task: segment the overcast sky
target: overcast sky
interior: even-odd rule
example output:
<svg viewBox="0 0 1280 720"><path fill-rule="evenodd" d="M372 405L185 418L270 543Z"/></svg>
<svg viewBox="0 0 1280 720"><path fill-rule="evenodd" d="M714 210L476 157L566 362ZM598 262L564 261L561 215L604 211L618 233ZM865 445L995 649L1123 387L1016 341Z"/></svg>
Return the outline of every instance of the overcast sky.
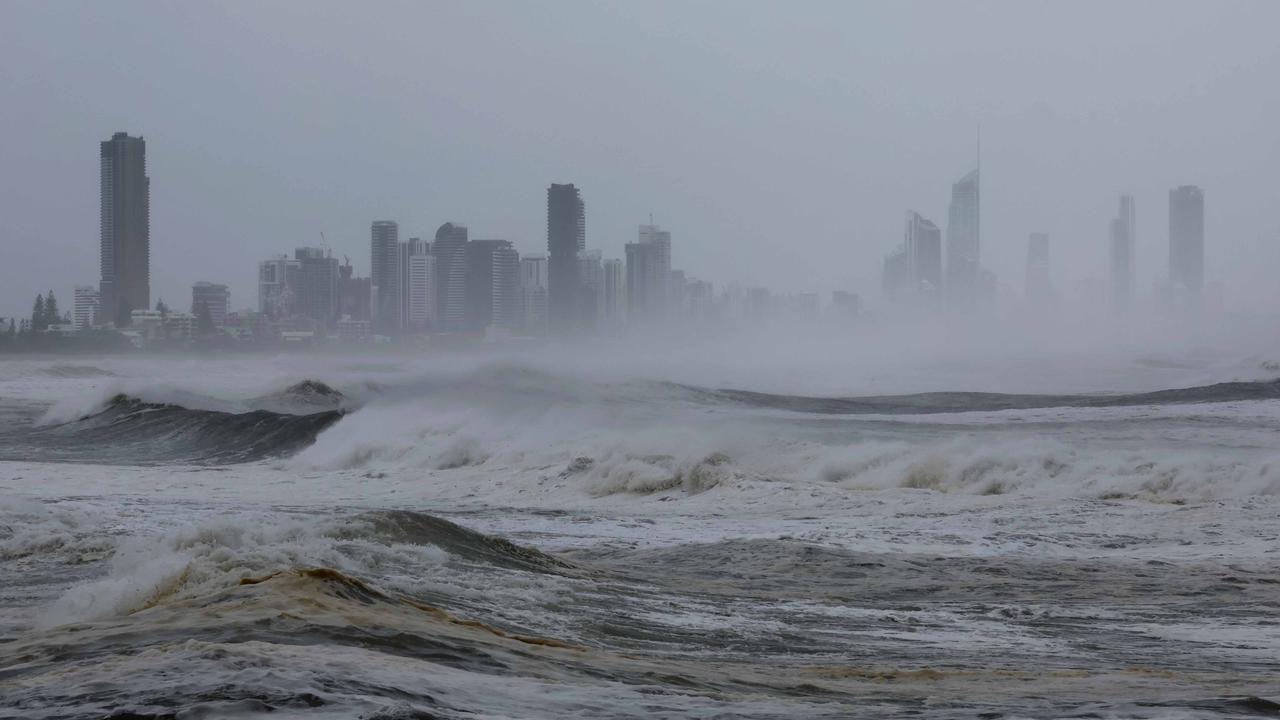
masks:
<svg viewBox="0 0 1280 720"><path fill-rule="evenodd" d="M256 260L322 240L368 274L370 221L396 219L403 237L431 234L444 221L466 223L473 238L509 238L521 252L545 252L545 187L552 182L575 182L587 203L587 243L616 258L650 214L673 235L673 265L718 284L766 285L780 291L850 289L878 297L882 258L900 242L904 210L915 209L944 227L950 184L972 168L981 127L983 182L983 264L998 273L1003 294L1021 295L1028 232L1050 233L1056 283L1069 296L1089 277L1106 277L1107 229L1121 191L1137 196L1140 288L1145 291L1167 273L1167 192L1172 185L1199 184L1206 195L1206 278L1225 280L1228 303L1275 301L1280 278L1280 2L741 2L234 2L0 2L0 315L28 312L35 293L52 288L69 303L72 285L98 283L98 142L121 130L146 136L152 191L152 297L185 308L194 280L226 282L236 308L256 305Z"/></svg>

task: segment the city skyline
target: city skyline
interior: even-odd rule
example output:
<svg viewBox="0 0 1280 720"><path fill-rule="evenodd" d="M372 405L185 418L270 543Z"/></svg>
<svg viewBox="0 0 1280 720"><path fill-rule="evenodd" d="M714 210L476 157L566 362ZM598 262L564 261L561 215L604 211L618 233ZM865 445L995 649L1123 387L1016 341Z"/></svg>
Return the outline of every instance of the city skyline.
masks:
<svg viewBox="0 0 1280 720"><path fill-rule="evenodd" d="M936 293L948 292L952 307L971 303L977 298L984 273L993 284L996 277L984 269L980 252L981 232L980 169L974 169L952 184L945 247L946 268L942 268L943 242L930 240L939 228L914 210L907 210L907 235L901 247L886 257L879 290L891 301L903 281L916 287L923 282ZM410 327L409 282L411 255L432 255L432 314L441 329L471 328L475 320L463 319L461 269L452 269L449 249L429 250L437 245L415 237L400 243L397 221L373 221L369 280L373 286L372 310L376 328L397 332ZM131 271L149 280L149 210L150 179L146 176L145 141L121 131L101 143L101 279L95 300L99 322L106 318L116 271L117 238L132 232L145 260ZM1198 296L1205 287L1205 229L1203 191L1193 184L1169 189L1168 274L1157 278L1156 293L1163 287L1180 287ZM1133 302L1136 235L1133 196L1121 193L1119 215L1110 221L1107 248L1110 294L1113 307L1121 308ZM557 243L579 255L586 251L585 206L579 189L572 184L551 184L547 190L548 251ZM656 276L666 278L671 272L670 233L653 224L639 224L640 244L658 244ZM297 248L295 262L321 261L332 264L333 287L326 295L337 299L338 265L328 244L318 248ZM437 231L437 243L443 238L460 250L467 244L467 226L446 222ZM1054 276L1047 255L1047 240L1038 273L1044 276L1042 286L1051 288ZM260 261L257 309L264 312L263 265L269 261ZM646 304L635 295L651 291L629 289L624 300L630 306ZM627 243L622 258L607 261L622 263L632 254L636 243ZM582 265L575 261L570 282L579 284ZM342 315L336 303L322 313L335 319ZM115 220L121 207L134 217L124 223ZM744 287L730 280L721 282L721 287ZM921 227L925 243L936 243L921 251ZM149 283L144 279L140 290L149 294ZM122 190L127 182L137 186L127 193ZM900 256L901 268L891 267L891 262ZM76 284L75 297L87 296ZM132 202L116 201L116 197L133 197ZM639 264L656 262L635 256ZM499 241L514 250L513 241ZM379 309L390 301L396 308ZM443 271L434 267L438 255ZM419 307L418 314L425 317L426 307ZM1032 297L1029 280L1025 297ZM1033 240L1046 234L1031 233ZM195 285L211 284L203 279Z"/></svg>
<svg viewBox="0 0 1280 720"><path fill-rule="evenodd" d="M371 222L369 278L354 277L349 259L341 266L328 247L297 247L291 260L283 253L258 262L257 312L274 320L308 318L317 330L352 335L352 322L366 323L357 335L455 332L572 335L614 328L652 326L688 316L690 299L705 293L709 303L717 300L715 287L672 267L671 233L651 222L638 225L638 241L624 245L625 257L604 259L601 249L587 247L585 203L576 185L551 183L547 189L547 255L532 258L546 263L547 270L531 272L510 240L469 240L467 226L446 221L431 242L416 237L400 242L398 222L387 219ZM114 323L119 327L129 310L151 313L165 303L134 309L149 292L149 182L143 138L117 132L100 144L101 280L99 287L75 285L72 321L75 329ZM967 311L996 301L996 277L981 264L980 169L975 169L953 184L947 227L945 281L941 232L935 224L913 210L907 210L904 240L884 261L881 290L887 301L925 308ZM1202 303L1205 296L1205 208L1202 188L1191 184L1169 189L1168 274L1154 296L1183 310ZM1110 220L1108 242L1111 310L1122 315L1132 306L1137 214L1131 194L1120 195L1119 216ZM1047 233L1032 232L1027 249L1023 298L1039 306L1057 300ZM191 314L219 329L233 313L227 285L201 280L192 285ZM812 297L814 316L822 303L815 292L781 295L776 302L803 308ZM858 310L863 305L859 293L841 289L831 294L833 307L849 296ZM1215 282L1210 299L1220 308L1223 287ZM747 293L773 294L770 288L756 286ZM738 286L730 283L722 289L724 300ZM365 286L369 297L354 298Z"/></svg>
<svg viewBox="0 0 1280 720"><path fill-rule="evenodd" d="M433 6L369 16L330 5L302 18L279 9L191 8L185 11L125 1L112 10L15 3L4 7L5 127L22 140L1 148L0 238L6 248L25 248L20 270L0 262L0 313L25 312L34 294L97 281L98 210L86 148L119 129L146 136L152 191L152 299L180 306L196 280L228 283L235 307L252 305L258 259L322 241L363 268L369 222L392 217L411 238L452 219L469 224L475 236L509 239L521 253L544 252L545 186L573 181L588 200L590 243L617 259L649 214L683 238L680 265L695 277L791 292L856 289L872 300L884 255L901 235L901 212L910 207L946 229L949 184L973 168L973 137L982 127L982 260L1007 292L1020 289L1027 232L1045 231L1055 240L1054 275L1064 300L1085 296L1089 279L1108 283L1108 227L1118 192L1130 192L1142 213L1134 285L1145 296L1167 272L1167 192L1192 183L1206 189L1206 277L1228 283L1227 302L1247 307L1273 298L1262 268L1276 259L1280 222L1274 215L1277 99L1259 89L1280 70L1263 29L1280 14L1272 4L1129 3L1109 10L1110 23L1066 6L989 5L1028 34L992 33L990 15L941 5L829 6L824 13L792 15L763 5L739 15L686 10L678 35L662 24L660 6L551 8L543 20L526 8ZM487 28L513 40L504 50L456 67L447 59L468 55L463 39ZM198 91L179 70L228 62L227 75ZM398 27L456 27L437 43L406 42ZM223 33L242 49L231 58L200 40L205 32ZM567 38L546 23L571 17L591 44ZM121 64L71 62L71 57L108 50L121 55ZM728 278L717 263L731 249L746 258ZM173 61L158 65L142 49L162 41ZM386 111L366 112L336 99L361 96ZM574 96L585 88L600 98L584 110ZM1216 40L1228 24L1240 40L1225 46ZM1126 27L1145 27L1139 54ZM1035 73L1006 58L1036 57ZM394 38L352 55L369 38Z"/></svg>
<svg viewBox="0 0 1280 720"><path fill-rule="evenodd" d="M409 331L476 332L496 327L519 333L531 327L521 254L510 240L469 241L467 226L446 221L437 231L434 243L415 237L400 243L398 222L383 220L371 223L369 317L353 317L342 310L353 306L346 282L352 278L353 266L340 267L329 246L296 248L292 261L282 254L259 262L257 310L275 317L283 307L330 330L339 319L370 321L370 331L396 335ZM652 222L639 225L639 242L624 245L624 258L604 260L602 250L587 248L585 203L576 185L551 183L547 189L546 321L549 334L561 337L598 329L597 324L620 327L624 318L636 327L672 317L668 304L686 295L686 272L671 268L671 234ZM100 283L97 291L76 284L74 326L83 327L91 316L98 325L144 301L150 312L150 179L146 173L146 141L121 130L100 144ZM905 238L897 250L885 257L880 290L890 303L904 299L958 310L991 304L997 297L997 276L985 267L981 255L981 176L980 165L952 184L945 247L936 224L908 209ZM1168 273L1154 288L1154 296L1167 302L1177 296L1201 302L1205 288L1205 212L1202 188L1192 184L1169 189ZM1119 215L1110 221L1107 248L1111 308L1122 313L1135 301L1136 214L1132 194L1121 194ZM1040 305L1057 296L1046 233L1030 233L1023 297ZM226 284L220 284L216 326L232 311ZM860 298L858 290L841 289L832 294L833 305L842 294ZM214 283L202 279L193 286L193 296ZM1214 282L1213 299L1220 304L1223 286ZM610 265L609 298L605 297L605 265ZM205 303L192 299L192 315ZM729 280L722 288L743 287ZM772 287L747 288L772 293ZM118 295L125 306L113 307ZM810 290L790 297L814 295Z"/></svg>

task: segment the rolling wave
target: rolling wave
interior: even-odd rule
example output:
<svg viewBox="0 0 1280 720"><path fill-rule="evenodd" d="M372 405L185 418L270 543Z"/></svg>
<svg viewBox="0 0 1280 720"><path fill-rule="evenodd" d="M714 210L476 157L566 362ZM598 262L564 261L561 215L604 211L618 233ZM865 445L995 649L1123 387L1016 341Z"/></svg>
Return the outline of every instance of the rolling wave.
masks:
<svg viewBox="0 0 1280 720"><path fill-rule="evenodd" d="M365 595L365 600L410 596L424 602L442 601L448 593L428 583L445 571L445 563L457 563L463 573L494 572L573 577L584 575L582 569L568 561L498 536L484 534L431 514L416 511L382 510L346 516L299 520L263 525L252 522L220 522L178 529L161 536L116 546L108 575L72 589L51 606L42 624L49 627L65 623L123 617L145 609L177 603L206 604L207 599L243 585L255 585L274 578L292 576L331 581ZM55 518L38 518L39 523L29 523L22 534L38 538L41 527L54 525ZM365 581L381 578L386 584L377 590L363 586Z"/></svg>
<svg viewBox="0 0 1280 720"><path fill-rule="evenodd" d="M1116 553L1101 557L1058 557L1051 553L923 552L852 547L791 537L724 538L677 544L606 543L565 553L573 563L421 512L383 510L351 516L309 515L266 524L245 518L184 526L167 535L122 542L105 577L69 588L52 606L37 631L14 639L5 648L17 661L4 671L5 704L26 717L253 717L268 713L376 718L573 717L879 718L919 716L918 697L929 693L931 714L960 717L1084 717L1081 707L1126 717L1156 717L1193 708L1195 718L1268 714L1275 704L1260 695L1273 685L1269 626L1262 624L1279 579L1270 563L1171 562ZM1211 649L1235 654L1206 661L1205 636L1158 635L1153 626L1210 631L1225 606L1255 639L1241 644L1229 637ZM1158 713L1127 712L1136 698L1159 697ZM1144 539L1117 533L1090 541L1141 544ZM983 715L967 712L976 685L983 692ZM1043 687L1069 697L1042 699Z"/></svg>
<svg viewBox="0 0 1280 720"><path fill-rule="evenodd" d="M1011 394L979 392L938 392L898 395L851 397L822 397L783 395L733 389L712 390L689 388L706 399L727 401L748 406L818 414L844 415L865 414L925 414L1056 408L1093 408L1231 402L1255 400L1280 399L1280 379L1275 380L1227 382L1195 387L1160 390L1152 392L1106 395Z"/></svg>
<svg viewBox="0 0 1280 720"><path fill-rule="evenodd" d="M69 422L35 429L22 438L22 446L14 448L25 460L34 458L56 460L153 464L176 462L219 464L246 462L289 455L313 443L318 433L342 417L344 411L331 409L299 415L267 410L240 412L194 409L172 404L147 402L127 395L116 395L99 411Z"/></svg>

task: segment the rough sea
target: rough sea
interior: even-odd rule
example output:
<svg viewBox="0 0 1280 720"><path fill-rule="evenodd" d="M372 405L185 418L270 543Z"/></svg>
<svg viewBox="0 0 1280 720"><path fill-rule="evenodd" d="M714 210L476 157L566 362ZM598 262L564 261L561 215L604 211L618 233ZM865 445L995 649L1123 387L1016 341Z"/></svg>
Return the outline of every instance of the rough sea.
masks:
<svg viewBox="0 0 1280 720"><path fill-rule="evenodd" d="M0 717L13 718L808 718L1231 718L1280 716L1280 387L1262 357L1142 357L1116 353L1091 364L1073 359L1060 367L1015 359L979 366L890 368L874 375L826 363L817 377L780 372L762 381L627 367L580 372L547 361L291 355L210 359L38 357L0 359Z"/></svg>

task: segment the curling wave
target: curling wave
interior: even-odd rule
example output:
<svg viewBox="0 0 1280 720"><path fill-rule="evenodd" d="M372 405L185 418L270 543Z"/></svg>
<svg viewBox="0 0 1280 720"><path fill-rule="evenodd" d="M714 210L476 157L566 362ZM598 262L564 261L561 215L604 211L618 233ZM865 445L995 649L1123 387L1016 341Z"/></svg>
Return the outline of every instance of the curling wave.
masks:
<svg viewBox="0 0 1280 720"><path fill-rule="evenodd" d="M427 601L442 600L440 590L432 583L449 562L460 563L471 574L479 569L530 574L579 575L581 570L568 561L496 536L486 535L430 514L411 511L385 510L344 517L330 517L264 525L255 522L217 523L177 529L161 536L127 541L114 549L107 576L72 588L51 606L40 624L47 626L120 617L153 607L178 602L200 604L240 585L255 584L283 575L332 580L384 600L390 592ZM382 578L380 588L365 587L370 578Z"/></svg>
<svg viewBox="0 0 1280 720"><path fill-rule="evenodd" d="M101 410L68 422L38 428L23 438L25 447L16 449L27 459L33 456L43 459L144 464L179 462L202 464L222 464L246 462L289 455L311 444L318 433L342 417L343 410L330 409L301 415L261 410L241 412L195 409L173 404L146 402L135 397L120 394L111 398Z"/></svg>

